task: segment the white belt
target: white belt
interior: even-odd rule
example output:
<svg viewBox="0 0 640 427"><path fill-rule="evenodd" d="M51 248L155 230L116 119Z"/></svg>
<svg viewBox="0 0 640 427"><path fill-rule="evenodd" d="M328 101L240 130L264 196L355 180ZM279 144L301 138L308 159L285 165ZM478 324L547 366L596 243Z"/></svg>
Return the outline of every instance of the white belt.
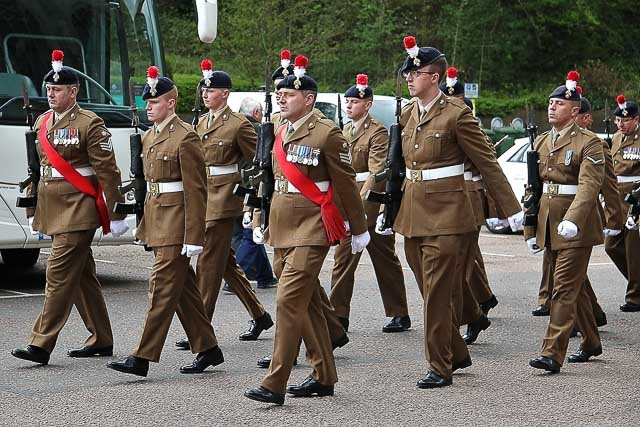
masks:
<svg viewBox="0 0 640 427"><path fill-rule="evenodd" d="M480 175L475 175L477 176L472 176L472 181L475 182L482 181L483 179L484 178Z"/></svg>
<svg viewBox="0 0 640 427"><path fill-rule="evenodd" d="M433 180L455 176L464 175L464 164L456 165L431 169L418 170L406 169L406 177L412 181L420 181Z"/></svg>
<svg viewBox="0 0 640 427"><path fill-rule="evenodd" d="M473 176L471 171L465 171L464 174L464 180L467 181L472 181Z"/></svg>
<svg viewBox="0 0 640 427"><path fill-rule="evenodd" d="M184 189L182 181L177 181L173 182L147 182L147 191L152 194L156 195L164 193L178 192L182 192Z"/></svg>
<svg viewBox="0 0 640 427"><path fill-rule="evenodd" d="M41 168L41 175L47 178L63 178L63 175L55 168L51 166L45 166ZM85 176L90 176L95 175L95 170L91 167L82 167L78 168L74 168L80 175Z"/></svg>
<svg viewBox="0 0 640 427"><path fill-rule="evenodd" d="M640 181L640 176L617 176L617 182L620 183L627 183Z"/></svg>
<svg viewBox="0 0 640 427"><path fill-rule="evenodd" d="M277 191L281 193L300 193L300 190L298 189L291 183L286 180L279 179L275 181L275 186ZM318 182L313 182L321 192L327 192L329 187L330 181L322 181Z"/></svg>
<svg viewBox="0 0 640 427"><path fill-rule="evenodd" d="M356 177L355 178L356 182L362 182L366 181L370 174L369 172L362 172L360 173L356 173Z"/></svg>
<svg viewBox="0 0 640 427"><path fill-rule="evenodd" d="M215 176L229 174L238 172L238 164L231 164L233 165L217 166L208 166L207 168L207 172L208 176Z"/></svg>
<svg viewBox="0 0 640 427"><path fill-rule="evenodd" d="M566 195L573 195L577 194L578 185L573 185L553 184L543 183L543 193L547 194Z"/></svg>

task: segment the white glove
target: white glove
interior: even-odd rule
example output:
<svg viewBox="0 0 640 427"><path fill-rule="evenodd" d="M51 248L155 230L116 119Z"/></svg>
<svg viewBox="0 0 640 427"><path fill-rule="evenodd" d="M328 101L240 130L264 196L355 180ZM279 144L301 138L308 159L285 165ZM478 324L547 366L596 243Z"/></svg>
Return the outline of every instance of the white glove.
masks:
<svg viewBox="0 0 640 427"><path fill-rule="evenodd" d="M577 225L572 222L567 220L562 220L558 226L557 231L559 235L566 239L570 239L576 237L578 233L578 229Z"/></svg>
<svg viewBox="0 0 640 427"><path fill-rule="evenodd" d="M625 226L627 229L632 230L636 230L638 229L638 225L635 221L634 217L633 216L629 216L627 219Z"/></svg>
<svg viewBox="0 0 640 427"><path fill-rule="evenodd" d="M28 222L30 230L30 234L34 235L38 235L39 233L39 231L33 229L33 225L34 217L32 216L33 217L28 217Z"/></svg>
<svg viewBox="0 0 640 427"><path fill-rule="evenodd" d="M118 237L124 234L129 230L129 226L127 222L124 220L118 220L114 221L110 221L110 229L113 236Z"/></svg>
<svg viewBox="0 0 640 427"><path fill-rule="evenodd" d="M507 219L491 218L487 218L486 221L487 225L493 228L503 228L509 226L509 222Z"/></svg>
<svg viewBox="0 0 640 427"><path fill-rule="evenodd" d="M531 254L536 254L542 251L543 249L539 247L538 246L536 242L536 238L534 237L526 240L526 243Z"/></svg>
<svg viewBox="0 0 640 427"><path fill-rule="evenodd" d="M350 234L350 226L348 221L344 221L345 231L346 229L347 234Z"/></svg>
<svg viewBox="0 0 640 427"><path fill-rule="evenodd" d="M519 231L523 229L523 226L525 215L523 211L520 211L515 214L508 217L508 223L511 228L512 231L515 232Z"/></svg>
<svg viewBox="0 0 640 427"><path fill-rule="evenodd" d="M243 228L246 229L251 229L252 227L252 213L248 211L247 211L243 213L242 224Z"/></svg>
<svg viewBox="0 0 640 427"><path fill-rule="evenodd" d="M604 236L611 236L611 237L619 235L622 231L623 230L618 230L605 228L603 231Z"/></svg>
<svg viewBox="0 0 640 427"><path fill-rule="evenodd" d="M200 254L203 250L203 246L184 244L183 245L181 253L181 254L190 257Z"/></svg>
<svg viewBox="0 0 640 427"><path fill-rule="evenodd" d="M264 234L263 230L258 226L253 229L252 237L255 244L264 244L265 241Z"/></svg>
<svg viewBox="0 0 640 427"><path fill-rule="evenodd" d="M358 253L363 251L364 249L369 243L371 239L369 232L365 231L364 233L358 235L352 236L351 244L352 250L351 249L352 254Z"/></svg>
<svg viewBox="0 0 640 427"><path fill-rule="evenodd" d="M383 229L384 220L383 216L385 215L381 214L380 213L376 220L376 224L375 231L377 234L384 235L392 235L394 231L390 228Z"/></svg>

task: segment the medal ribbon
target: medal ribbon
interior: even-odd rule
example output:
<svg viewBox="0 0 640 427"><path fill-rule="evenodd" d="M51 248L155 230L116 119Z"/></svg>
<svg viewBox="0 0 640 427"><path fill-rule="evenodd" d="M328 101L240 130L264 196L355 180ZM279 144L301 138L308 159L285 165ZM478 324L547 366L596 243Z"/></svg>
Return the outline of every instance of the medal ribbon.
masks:
<svg viewBox="0 0 640 427"><path fill-rule="evenodd" d="M52 146L47 137L47 131L46 124L52 113L48 112L43 119L43 123L40 129L39 140L44 152L52 166L59 171L61 175L79 191L95 199L98 212L103 232L104 235L110 233L110 223L109 216L103 195L102 186L98 183L97 190L87 178L83 176L72 166L65 160L60 155Z"/></svg>
<svg viewBox="0 0 640 427"><path fill-rule="evenodd" d="M323 194L313 181L307 176L302 173L295 164L287 161L285 152L283 148L283 136L285 127L282 127L280 132L277 134L274 146L274 154L279 166L287 180L293 184L305 197L320 206L321 212L321 216L328 240L331 244L339 241L347 236L344 221L337 207L333 201L333 185L330 183L327 193Z"/></svg>

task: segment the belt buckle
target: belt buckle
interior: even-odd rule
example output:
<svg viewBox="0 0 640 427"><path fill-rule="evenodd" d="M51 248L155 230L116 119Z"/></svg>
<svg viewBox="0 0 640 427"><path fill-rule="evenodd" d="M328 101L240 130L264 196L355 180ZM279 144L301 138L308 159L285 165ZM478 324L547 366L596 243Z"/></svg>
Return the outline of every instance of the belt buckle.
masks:
<svg viewBox="0 0 640 427"><path fill-rule="evenodd" d="M553 195L557 195L559 192L559 185L557 184L547 184L547 193Z"/></svg>
<svg viewBox="0 0 640 427"><path fill-rule="evenodd" d="M152 194L150 195L156 196L160 194L160 190L159 183L155 182L151 182L153 183L149 183L149 192Z"/></svg>
<svg viewBox="0 0 640 427"><path fill-rule="evenodd" d="M42 172L43 177L48 178L48 179L52 178L52 167L50 166L44 166L43 169L43 174Z"/></svg>
<svg viewBox="0 0 640 427"><path fill-rule="evenodd" d="M278 191L281 193L286 193L288 189L288 182L285 180L278 180Z"/></svg>
<svg viewBox="0 0 640 427"><path fill-rule="evenodd" d="M411 170L411 179L413 182L420 181L421 181L422 175L422 171L420 170Z"/></svg>

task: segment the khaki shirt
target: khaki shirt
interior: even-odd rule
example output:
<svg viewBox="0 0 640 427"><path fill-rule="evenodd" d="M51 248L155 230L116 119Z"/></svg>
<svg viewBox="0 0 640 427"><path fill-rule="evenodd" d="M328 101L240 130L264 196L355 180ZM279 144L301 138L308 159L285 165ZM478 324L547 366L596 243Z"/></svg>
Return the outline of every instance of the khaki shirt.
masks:
<svg viewBox="0 0 640 427"><path fill-rule="evenodd" d="M142 158L145 178L148 183L176 182L181 180L185 191L156 194L148 191L145 203L144 216L137 230L136 237L151 247L188 244L202 246L204 242L206 202L206 180L202 145L198 136L191 127L176 116L157 134L151 129L145 133L142 140L143 148Z"/></svg>
<svg viewBox="0 0 640 427"><path fill-rule="evenodd" d="M614 133L611 150L614 172L616 176L639 177L634 180L640 182L640 129L636 129L632 134L626 136L619 132ZM638 185L631 182L625 183L618 183L619 192L621 204L621 208L626 216L629 206L624 200L625 195L632 191Z"/></svg>
<svg viewBox="0 0 640 427"><path fill-rule="evenodd" d="M85 177L96 187L100 183L106 200L106 204L111 220L124 220L125 215L113 213L115 203L125 201L119 190L121 174L116 162L110 134L101 118L91 111L80 109L77 103L53 125L51 116L46 124L47 138L55 150L74 168L93 167L95 175ZM38 199L34 217L33 228L49 235L54 235L68 232L95 229L101 224L94 198L82 193L63 178L51 178L43 174L38 187ZM41 165L46 168L51 166L38 141L37 148L39 153ZM44 114L36 119L35 130L39 138L40 129L43 125Z"/></svg>

